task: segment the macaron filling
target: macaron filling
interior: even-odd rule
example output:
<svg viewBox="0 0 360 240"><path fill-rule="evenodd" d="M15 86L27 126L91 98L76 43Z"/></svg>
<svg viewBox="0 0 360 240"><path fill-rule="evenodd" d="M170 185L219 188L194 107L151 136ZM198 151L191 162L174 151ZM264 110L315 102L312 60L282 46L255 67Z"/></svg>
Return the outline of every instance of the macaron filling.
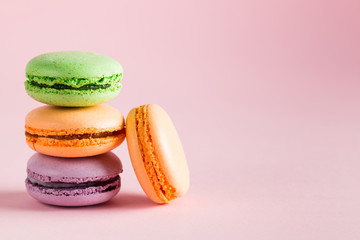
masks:
<svg viewBox="0 0 360 240"><path fill-rule="evenodd" d="M147 105L144 105L137 108L135 114L137 135L139 148L147 174L151 183L153 186L157 196L164 202L166 203L176 198L176 190L167 180L161 168L159 160L154 150L154 146L152 142L152 138L150 132L150 126L148 120L148 112Z"/></svg>
<svg viewBox="0 0 360 240"><path fill-rule="evenodd" d="M43 182L36 179L28 175L27 180L30 183L35 186L37 186L45 188L78 188L76 189L92 187L104 186L115 182L119 180L120 179L119 175L113 176L115 177L110 177L101 181L93 181L83 182L77 183L75 179L75 182Z"/></svg>
<svg viewBox="0 0 360 240"><path fill-rule="evenodd" d="M51 88L59 90L66 89L79 90L83 90L100 89L105 89L110 87L112 85L110 84L106 84L100 85L90 84L79 87L78 88L70 86L63 84L58 84L50 85L38 83L34 81L30 81L30 84L43 88Z"/></svg>
<svg viewBox="0 0 360 240"><path fill-rule="evenodd" d="M103 138L117 136L124 134L125 134L125 129L121 129L121 130L105 132L95 133L76 134L64 135L43 135L33 134L26 131L25 133L26 137L35 138L41 138L39 137L46 138L51 138L59 140L67 140L80 139L99 138Z"/></svg>
<svg viewBox="0 0 360 240"><path fill-rule="evenodd" d="M104 89L112 87L121 87L122 72L121 74L116 74L109 76L104 77L84 78L61 78L41 76L36 76L27 74L28 79L25 83L26 88L49 88L59 90L63 90L67 89L74 90L85 90L100 89Z"/></svg>
<svg viewBox="0 0 360 240"><path fill-rule="evenodd" d="M31 176L36 174L29 173L27 178L25 181L27 188L39 193L57 196L71 196L86 195L103 193L112 191L120 188L120 175L106 177L99 180L91 180L91 178L87 178L88 182L83 182L84 180L80 178L72 178L72 182L63 182L59 181L49 182L44 182L34 178Z"/></svg>

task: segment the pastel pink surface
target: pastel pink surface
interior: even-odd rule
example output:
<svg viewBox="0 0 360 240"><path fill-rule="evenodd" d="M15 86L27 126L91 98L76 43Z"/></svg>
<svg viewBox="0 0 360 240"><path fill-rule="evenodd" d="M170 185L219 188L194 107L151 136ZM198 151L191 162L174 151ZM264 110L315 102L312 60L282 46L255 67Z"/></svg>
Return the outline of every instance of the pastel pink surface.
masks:
<svg viewBox="0 0 360 240"><path fill-rule="evenodd" d="M27 1L1 1L0 12L1 45L0 130L1 167L0 172L0 239L64 239L64 229L67 235L78 239L158 239L159 235L179 239L314 240L360 239L359 219L360 119L359 102L360 50L359 1L294 0L254 1L247 0L179 1L121 1L115 0L93 1L47 1L43 0ZM118 97L109 102L126 116L130 109L145 103L157 103L167 110L178 130L188 161L191 178L190 188L185 196L165 206L156 206L146 197L138 183L130 162L125 143L113 151L120 157L124 166L121 192L107 204L86 208L56 208L41 204L29 197L24 188L26 162L33 153L24 142L24 120L27 112L41 105L28 97L24 89L26 63L41 52L75 50L96 52L118 59L124 67L123 88Z"/></svg>

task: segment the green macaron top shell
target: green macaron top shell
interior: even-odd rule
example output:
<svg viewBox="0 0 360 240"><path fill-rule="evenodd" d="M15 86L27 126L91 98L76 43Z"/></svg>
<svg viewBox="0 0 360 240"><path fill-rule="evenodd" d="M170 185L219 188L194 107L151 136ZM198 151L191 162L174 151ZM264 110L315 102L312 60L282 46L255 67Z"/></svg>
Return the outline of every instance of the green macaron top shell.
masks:
<svg viewBox="0 0 360 240"><path fill-rule="evenodd" d="M76 51L66 51L62 52L53 52L40 55L30 60L26 67L26 76L32 76L69 79L74 78L90 79L94 78L96 79L114 75L115 74L122 74L123 70L119 62L109 57L93 53Z"/></svg>

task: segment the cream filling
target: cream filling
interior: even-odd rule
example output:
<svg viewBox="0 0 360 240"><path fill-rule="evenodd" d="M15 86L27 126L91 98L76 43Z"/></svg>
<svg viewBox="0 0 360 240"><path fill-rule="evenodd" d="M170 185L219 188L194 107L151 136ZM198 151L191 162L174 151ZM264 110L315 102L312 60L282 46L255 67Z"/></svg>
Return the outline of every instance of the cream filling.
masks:
<svg viewBox="0 0 360 240"><path fill-rule="evenodd" d="M175 191L176 193L176 189L168 183L167 179L160 166L158 157L155 153L154 147L152 141L152 137L150 133L150 126L148 120L148 109L147 105L143 105L136 109L136 116L137 134L139 149L141 153L145 168L150 181L153 186L157 196L164 202L168 202L176 198Z"/></svg>

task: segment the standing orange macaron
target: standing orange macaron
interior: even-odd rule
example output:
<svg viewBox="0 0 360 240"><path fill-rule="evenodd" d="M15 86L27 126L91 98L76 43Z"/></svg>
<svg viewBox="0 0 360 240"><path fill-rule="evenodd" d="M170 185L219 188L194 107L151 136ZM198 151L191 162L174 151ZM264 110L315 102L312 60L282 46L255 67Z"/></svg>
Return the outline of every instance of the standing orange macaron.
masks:
<svg viewBox="0 0 360 240"><path fill-rule="evenodd" d="M36 151L47 155L59 157L83 157L101 154L109 151L120 145L125 138L124 119L123 115L116 109L112 107L104 105L96 105L96 106L80 108L70 108L50 106L43 106L35 109L28 113L25 120L25 129L26 141L29 147Z"/></svg>
<svg viewBox="0 0 360 240"><path fill-rule="evenodd" d="M126 135L129 152L133 167L141 186L150 199L157 203L167 203L176 198L180 197L186 193L189 187L189 172L184 152L176 130L171 120L165 111L159 105L150 104L138 107L131 110L127 117L126 124Z"/></svg>

